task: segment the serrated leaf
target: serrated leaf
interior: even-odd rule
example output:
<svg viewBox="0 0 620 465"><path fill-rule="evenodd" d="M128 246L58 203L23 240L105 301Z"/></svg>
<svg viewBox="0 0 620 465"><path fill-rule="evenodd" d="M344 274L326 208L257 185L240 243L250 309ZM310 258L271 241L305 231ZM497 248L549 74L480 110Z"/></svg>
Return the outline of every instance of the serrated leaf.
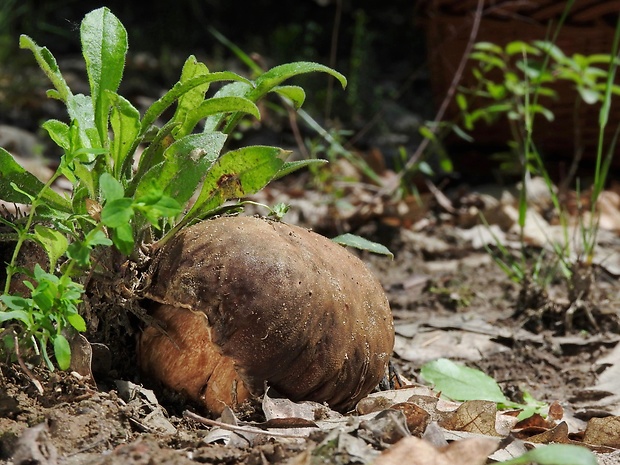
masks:
<svg viewBox="0 0 620 465"><path fill-rule="evenodd" d="M43 248L47 254L50 262L50 270L54 269L58 260L66 251L68 247L68 241L64 234L54 229L40 225L36 225L34 231L34 239L43 246Z"/></svg>
<svg viewBox="0 0 620 465"><path fill-rule="evenodd" d="M101 141L107 141L109 101L107 91L116 92L122 79L128 45L127 38L127 33L123 25L113 13L106 7L102 7L87 14L82 21L80 30L83 56L85 60L89 80L97 130Z"/></svg>
<svg viewBox="0 0 620 465"><path fill-rule="evenodd" d="M496 381L481 371L458 364L446 359L442 358L425 364L421 369L421 376L428 382L433 384L435 388L451 399L460 401L473 400L486 400L499 403L507 403L507 400Z"/></svg>
<svg viewBox="0 0 620 465"><path fill-rule="evenodd" d="M388 248L381 244L369 240L360 236L348 233L346 233L332 238L333 241L341 245L348 246L367 251L388 256L393 259L394 257L393 253Z"/></svg>
<svg viewBox="0 0 620 465"><path fill-rule="evenodd" d="M62 334L58 334L53 337L54 354L59 367L61 370L65 370L69 368L71 359L71 351L70 346L66 338Z"/></svg>

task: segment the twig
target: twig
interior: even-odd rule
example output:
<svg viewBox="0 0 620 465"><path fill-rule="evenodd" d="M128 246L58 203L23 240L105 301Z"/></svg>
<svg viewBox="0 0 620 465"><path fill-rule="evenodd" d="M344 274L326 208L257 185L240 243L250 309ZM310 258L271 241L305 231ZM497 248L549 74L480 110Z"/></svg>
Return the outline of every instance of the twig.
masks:
<svg viewBox="0 0 620 465"><path fill-rule="evenodd" d="M449 105L453 98L464 71L479 30L484 4L484 0L478 0L477 6L473 20L472 28L470 32L469 38L457 69L454 75L449 88L434 119L434 123L430 129L435 134L437 130L438 123L442 120ZM406 172L416 164L428 145L430 140L425 137L412 156L405 164L402 169L398 174L398 180L400 181ZM394 190L398 184L392 187ZM393 190L388 193L393 194Z"/></svg>
<svg viewBox="0 0 620 465"><path fill-rule="evenodd" d="M21 368L24 372L30 379L41 395L43 395L44 391L43 387L41 383L24 363L20 353L19 344L17 334L13 331L15 351L16 357Z"/></svg>
<svg viewBox="0 0 620 465"><path fill-rule="evenodd" d="M463 53L457 69L454 75L450 86L434 119L434 123L430 129L434 135L437 131L438 123L442 120L449 105L453 98L461 78L478 33L483 12L484 0L478 0L472 26L467 44ZM418 161L428 146L429 142L429 138L424 138L414 153L405 164L401 170L390 180L389 184L384 184L382 188L375 194L374 200L385 196L392 197L405 175ZM362 205L358 210L363 209Z"/></svg>
<svg viewBox="0 0 620 465"><path fill-rule="evenodd" d="M257 428L249 426L241 426L233 425L215 420L211 420L186 410L182 413L184 417L194 420L206 425L219 427L223 429L238 432L267 435L276 437L299 438L306 438L308 435L302 435L290 434L279 432L267 431Z"/></svg>

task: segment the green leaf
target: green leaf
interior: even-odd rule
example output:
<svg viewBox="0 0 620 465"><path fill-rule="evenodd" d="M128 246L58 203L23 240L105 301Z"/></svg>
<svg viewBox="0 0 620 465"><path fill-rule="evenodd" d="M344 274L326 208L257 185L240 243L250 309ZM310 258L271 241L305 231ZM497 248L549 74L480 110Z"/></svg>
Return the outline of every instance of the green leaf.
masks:
<svg viewBox="0 0 620 465"><path fill-rule="evenodd" d="M248 146L225 154L217 160L207 174L200 194L190 212L197 212L199 216L219 206L228 199L241 198L259 191L275 176L283 165L283 158L289 153L279 148L263 146Z"/></svg>
<svg viewBox="0 0 620 465"><path fill-rule="evenodd" d="M322 159L308 159L304 160L301 160L289 162L285 162L277 173L273 179L279 179L291 173L303 168L313 165L320 165L327 164L329 161Z"/></svg>
<svg viewBox="0 0 620 465"><path fill-rule="evenodd" d="M101 220L104 225L113 228L118 228L129 224L134 215L134 211L132 205L134 201L130 198L119 198L106 203L101 212Z"/></svg>
<svg viewBox="0 0 620 465"><path fill-rule="evenodd" d="M343 88L346 87L347 81L344 75L326 66L312 62L294 62L274 67L258 77L255 81L255 87L249 90L245 96L255 103L267 93L273 90L284 81L290 78L303 74L313 72L324 72L336 78L341 84ZM223 131L228 134L232 132L233 129L242 115L238 113L231 117Z"/></svg>
<svg viewBox="0 0 620 465"><path fill-rule="evenodd" d="M198 122L202 119L212 115L237 112L241 112L249 114L260 120L260 113L258 107L251 101L243 97L213 97L203 102L188 112L184 124L180 127L175 135L178 138L191 133Z"/></svg>
<svg viewBox="0 0 620 465"><path fill-rule="evenodd" d="M602 99L602 95L598 91L594 89L581 86L578 86L577 89L583 101L587 104L593 104L597 102Z"/></svg>
<svg viewBox="0 0 620 465"><path fill-rule="evenodd" d="M255 82L255 88L251 93L252 97L251 100L255 101L263 95L272 90L282 82L290 78L303 74L314 72L324 72L336 78L345 89L347 82L345 76L329 67L313 62L294 62L273 67L269 70L257 78Z"/></svg>
<svg viewBox="0 0 620 465"><path fill-rule="evenodd" d="M70 346L66 338L62 334L58 334L53 337L54 354L59 367L62 370L66 370L69 368L71 359L71 351Z"/></svg>
<svg viewBox="0 0 620 465"><path fill-rule="evenodd" d="M348 233L346 233L332 238L332 241L345 246L350 246L358 249L388 256L393 259L394 257L393 253L389 251L389 249L383 245L369 240L365 238Z"/></svg>
<svg viewBox="0 0 620 465"><path fill-rule="evenodd" d="M100 245L107 246L112 245L112 243L108 237L107 237L103 231L97 229L88 233L84 240L84 242L88 247L92 247Z"/></svg>
<svg viewBox="0 0 620 465"><path fill-rule="evenodd" d="M95 117L93 103L91 99L81 94L77 94L69 98L67 102L67 107L69 115L72 120L72 127L77 131L79 144L73 143L72 147L74 151L83 148L102 148L101 140L95 124Z"/></svg>
<svg viewBox="0 0 620 465"><path fill-rule="evenodd" d="M172 134L173 130L180 124L170 121L158 130L150 143L140 156L137 170L128 186L126 191L128 195L132 195L135 191L137 184L142 178L146 172L164 160L164 152L174 141Z"/></svg>
<svg viewBox="0 0 620 465"><path fill-rule="evenodd" d="M478 370L457 364L447 359L442 358L425 364L421 369L421 376L428 382L432 383L436 389L440 391L448 397L454 400L464 401L469 400L485 400L500 403L507 403L507 400L496 381L492 378Z"/></svg>
<svg viewBox="0 0 620 465"><path fill-rule="evenodd" d="M521 55L525 54L537 56L541 54L540 50L532 45L523 41L517 40L519 41L513 41L509 43L505 46L505 50L508 55L514 55L518 54Z"/></svg>
<svg viewBox="0 0 620 465"><path fill-rule="evenodd" d="M117 227L113 230L112 237L112 241L119 251L126 255L130 255L133 250L134 244L133 231L131 226L128 222Z"/></svg>
<svg viewBox="0 0 620 465"><path fill-rule="evenodd" d="M88 246L81 242L74 242L68 246L67 252L67 256L71 259L75 261L80 267L87 267L90 263L90 254L91 250Z"/></svg>
<svg viewBox="0 0 620 465"><path fill-rule="evenodd" d="M503 52L502 48L498 45L494 43L490 42L481 41L474 44L474 48L475 50L486 51L491 52L498 55L502 54Z"/></svg>
<svg viewBox="0 0 620 465"><path fill-rule="evenodd" d="M252 84L249 82L233 82L225 85L217 91L213 98L238 97L245 98L253 88ZM226 114L215 114L217 115L212 115L207 118L204 125L203 132L208 132L215 131L225 119Z"/></svg>
<svg viewBox="0 0 620 465"><path fill-rule="evenodd" d="M204 102L205 95L211 83L207 82L195 87L179 97L176 110L172 120L185 126L187 114ZM181 77L179 82L183 83L188 81L193 78L208 75L209 71L207 67L204 63L198 62L195 56L191 55L185 62L182 70ZM188 134L192 131L190 130L183 134Z"/></svg>
<svg viewBox="0 0 620 465"><path fill-rule="evenodd" d="M478 61L482 64L486 65L483 69L487 71L495 67L501 69L506 69L506 64L503 59L497 56L482 52L474 52L470 54L470 59Z"/></svg>
<svg viewBox="0 0 620 465"><path fill-rule="evenodd" d="M542 52L547 53L556 61L559 63L564 63L568 60L565 55L559 47L553 43L549 41L543 41L537 40L532 43L542 51Z"/></svg>
<svg viewBox="0 0 620 465"><path fill-rule="evenodd" d="M25 304L21 306L21 302L26 302L30 299L25 299L21 297L17 296L2 295L0 298L9 308L19 307L20 308L27 308L29 311L20 310L4 311L0 311L0 323L12 320L17 320L22 322L28 327L32 325L33 323L31 316L33 311Z"/></svg>
<svg viewBox="0 0 620 465"><path fill-rule="evenodd" d="M10 202L23 203L30 203L28 196L15 190L12 186L12 184L30 196L34 198L40 195L47 205L54 209L67 213L71 212L71 206L69 201L50 188L44 188L45 186L42 182L16 162L10 153L0 147L0 173L2 181L0 184L0 199Z"/></svg>
<svg viewBox="0 0 620 465"><path fill-rule="evenodd" d="M58 146L62 148L66 151L70 151L70 136L69 132L70 130L69 126L65 123L55 119L51 119L46 121L42 124L42 128L46 130L51 138Z"/></svg>
<svg viewBox="0 0 620 465"><path fill-rule="evenodd" d="M596 457L590 450L585 447L568 444L551 444L538 447L527 452L519 457L500 462L501 465L527 465L533 463L540 465L597 465L598 462Z"/></svg>
<svg viewBox="0 0 620 465"><path fill-rule="evenodd" d="M68 247L68 241L64 234L54 229L40 225L35 225L34 239L42 245L49 258L50 264L49 268L52 270L54 269L58 260L66 251Z"/></svg>
<svg viewBox="0 0 620 465"><path fill-rule="evenodd" d="M231 72L215 72L193 78L185 82L178 82L164 95L150 106L143 118L141 128L142 135L167 108L182 96L193 89L204 84L227 80L234 81L241 81L250 84L249 80Z"/></svg>
<svg viewBox="0 0 620 465"><path fill-rule="evenodd" d="M138 199L152 192L161 192L177 200L179 204L184 205L196 191L207 171L219 155L226 140L226 135L218 132L203 134L191 134L182 138L168 147L164 153L164 161L150 169L139 181L134 198Z"/></svg>
<svg viewBox="0 0 620 465"><path fill-rule="evenodd" d="M306 94L303 88L299 86L291 85L285 86L279 86L273 89L274 92L282 96L292 102L294 108L299 109L303 104L306 98Z"/></svg>
<svg viewBox="0 0 620 465"><path fill-rule="evenodd" d="M86 331L86 325L85 321L82 316L81 316L77 313L71 313L65 316L66 319L72 327L76 329L77 331L82 332Z"/></svg>
<svg viewBox="0 0 620 465"><path fill-rule="evenodd" d="M124 197L124 189L121 183L110 174L106 172L100 176L99 185L102 195L102 199L106 201L106 202L110 202Z"/></svg>
<svg viewBox="0 0 620 465"><path fill-rule="evenodd" d="M110 150L114 167L114 175L119 179L130 172L132 159L130 151L132 149L133 143L138 137L140 130L140 115L138 110L127 100L118 94L109 92L108 94L111 104L110 122L113 134L112 144Z"/></svg>
<svg viewBox="0 0 620 465"><path fill-rule="evenodd" d="M456 101L457 105L461 111L466 111L468 108L468 103L467 99L465 95L461 93L457 93L459 94L456 94Z"/></svg>
<svg viewBox="0 0 620 465"><path fill-rule="evenodd" d="M36 60L40 67L48 77L54 86L57 92L56 97L66 103L72 94L60 71L56 61L54 57L48 49L44 47L39 47L28 35L21 35L19 43L20 48L25 49L29 49L33 53Z"/></svg>
<svg viewBox="0 0 620 465"><path fill-rule="evenodd" d="M121 22L112 14L108 8L104 7L90 12L84 18L80 27L82 48L89 80L97 130L101 141L106 141L108 132L108 114L110 107L109 97L106 91L116 92L122 79L128 45L127 40L127 33Z"/></svg>

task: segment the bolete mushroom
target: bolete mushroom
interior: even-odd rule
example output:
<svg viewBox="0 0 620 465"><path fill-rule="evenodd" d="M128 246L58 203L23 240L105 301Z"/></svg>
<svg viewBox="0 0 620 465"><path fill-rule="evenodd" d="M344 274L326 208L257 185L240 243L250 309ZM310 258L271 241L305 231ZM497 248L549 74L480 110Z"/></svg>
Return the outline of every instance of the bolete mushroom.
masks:
<svg viewBox="0 0 620 465"><path fill-rule="evenodd" d="M139 358L142 371L149 377L203 405L212 413L219 414L226 405L234 407L251 396L260 394L266 384L293 400L312 400L326 403L336 410L347 410L376 387L384 375L393 349L394 335L392 315L382 287L361 260L341 246L318 234L297 226L255 217L220 217L193 225L180 232L164 246L154 260L151 285L147 293L153 317L160 322L165 331L152 326L144 328L139 346Z"/></svg>

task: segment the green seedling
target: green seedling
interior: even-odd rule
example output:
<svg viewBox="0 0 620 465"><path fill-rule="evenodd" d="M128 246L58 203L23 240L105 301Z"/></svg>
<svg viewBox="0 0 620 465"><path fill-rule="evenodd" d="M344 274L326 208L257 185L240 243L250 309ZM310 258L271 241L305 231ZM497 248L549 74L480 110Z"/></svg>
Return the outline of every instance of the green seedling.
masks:
<svg viewBox="0 0 620 465"><path fill-rule="evenodd" d="M529 394L523 396L530 401L524 404L513 402L506 398L498 384L493 378L480 371L451 361L447 359L438 359L424 365L421 370L421 376L444 395L451 399L460 401L477 400L484 400L497 403L500 409L517 409L522 410L517 418L521 420L529 417L536 413L541 413L548 407L545 403L534 400Z"/></svg>
<svg viewBox="0 0 620 465"><path fill-rule="evenodd" d="M590 273L598 229L597 200L606 183L617 136L605 146L604 134L609 118L612 95L620 95L620 87L614 83L618 64L617 53L620 40L620 20L616 29L611 54L567 55L554 43L574 0L568 3L552 40L527 42L513 41L503 47L487 42L477 43L470 58L476 62L473 72L477 85L472 89L462 89L455 98L461 112L465 129L471 130L482 121L490 124L501 118L507 118L513 139L508 143L514 151L508 162L521 173L518 225L521 231L521 255L516 258L496 240L496 252L488 249L501 268L512 279L528 287L544 290L558 274L566 283L571 301L588 295L590 289L583 289L584 273ZM589 221L580 223L581 250L572 251L568 221L568 213L562 203L560 196L575 175L582 150L580 140L575 140L575 155L567 177L558 191L536 146L536 121L542 117L550 121L554 118L552 111L543 104L543 100L556 97L556 86L563 81L571 83L576 90L575 109L576 115L582 105L600 105L598 125L599 131L595 171L590 200ZM523 235L528 206L526 193L530 179L537 174L545 181L557 216L565 234L561 242L548 242L553 255L550 265L542 264L542 256L531 265L526 262L527 248ZM577 128L574 134L582 134L581 128Z"/></svg>

